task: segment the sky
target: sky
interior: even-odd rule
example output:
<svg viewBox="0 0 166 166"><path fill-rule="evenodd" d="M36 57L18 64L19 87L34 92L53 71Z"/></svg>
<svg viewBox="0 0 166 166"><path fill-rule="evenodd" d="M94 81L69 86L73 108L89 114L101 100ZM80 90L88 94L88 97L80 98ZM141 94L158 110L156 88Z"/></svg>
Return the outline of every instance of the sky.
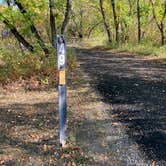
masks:
<svg viewBox="0 0 166 166"><path fill-rule="evenodd" d="M4 0L0 0L0 4L3 4L4 2Z"/></svg>
<svg viewBox="0 0 166 166"><path fill-rule="evenodd" d="M6 5L8 4L4 1L6 0L0 0L0 5L3 5L1 4ZM11 2L13 2L12 0Z"/></svg>

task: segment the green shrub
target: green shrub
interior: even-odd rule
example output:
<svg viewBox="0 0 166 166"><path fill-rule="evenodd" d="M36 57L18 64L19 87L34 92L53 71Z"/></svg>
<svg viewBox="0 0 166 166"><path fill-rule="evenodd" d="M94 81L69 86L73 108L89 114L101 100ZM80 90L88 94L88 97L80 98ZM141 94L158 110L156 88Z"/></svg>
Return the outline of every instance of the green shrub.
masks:
<svg viewBox="0 0 166 166"><path fill-rule="evenodd" d="M0 59L4 62L5 66L0 66L0 83L2 83L6 81L7 80L14 81L22 77L23 79L27 79L31 77L36 77L41 83L46 85L55 83L57 79L57 58L55 50L51 50L50 48L50 53L48 58L45 58L45 56L41 50L37 49L36 49L34 53L30 53L30 52L26 50L22 51L18 49L9 49L1 48L0 53ZM76 63L75 49L70 49L67 49L67 61L68 71L70 71L75 67Z"/></svg>

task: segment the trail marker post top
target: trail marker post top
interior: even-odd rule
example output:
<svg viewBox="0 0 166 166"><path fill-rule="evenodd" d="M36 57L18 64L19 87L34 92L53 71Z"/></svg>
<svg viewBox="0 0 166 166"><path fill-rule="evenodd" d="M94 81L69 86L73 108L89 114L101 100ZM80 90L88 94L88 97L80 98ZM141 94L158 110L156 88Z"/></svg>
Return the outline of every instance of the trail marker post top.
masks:
<svg viewBox="0 0 166 166"><path fill-rule="evenodd" d="M65 36L63 35L57 35L57 47L58 61L58 70L65 69L66 69L66 47Z"/></svg>
<svg viewBox="0 0 166 166"><path fill-rule="evenodd" d="M66 77L66 47L65 36L63 35L57 35L57 40L56 45L57 43L57 48L58 66L59 79L58 92L59 94L58 99L59 107L58 105L59 113L59 135L60 145L63 147L67 146L66 145L66 141L67 137L66 134L67 126L66 128L67 111L67 98Z"/></svg>

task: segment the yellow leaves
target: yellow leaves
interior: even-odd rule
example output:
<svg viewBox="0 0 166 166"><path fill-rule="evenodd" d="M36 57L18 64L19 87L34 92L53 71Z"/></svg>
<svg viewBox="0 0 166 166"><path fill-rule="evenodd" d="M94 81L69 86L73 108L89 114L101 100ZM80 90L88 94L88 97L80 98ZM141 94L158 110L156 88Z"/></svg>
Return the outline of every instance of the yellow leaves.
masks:
<svg viewBox="0 0 166 166"><path fill-rule="evenodd" d="M45 143L43 146L43 150L46 151L48 150L48 147Z"/></svg>
<svg viewBox="0 0 166 166"><path fill-rule="evenodd" d="M4 11L4 9L5 11L7 7L5 6L0 6L0 10L2 14Z"/></svg>
<svg viewBox="0 0 166 166"><path fill-rule="evenodd" d="M71 165L67 165L70 166L76 166L76 163L74 162L72 162Z"/></svg>
<svg viewBox="0 0 166 166"><path fill-rule="evenodd" d="M64 153L63 155L62 153L61 159L64 159L65 157Z"/></svg>

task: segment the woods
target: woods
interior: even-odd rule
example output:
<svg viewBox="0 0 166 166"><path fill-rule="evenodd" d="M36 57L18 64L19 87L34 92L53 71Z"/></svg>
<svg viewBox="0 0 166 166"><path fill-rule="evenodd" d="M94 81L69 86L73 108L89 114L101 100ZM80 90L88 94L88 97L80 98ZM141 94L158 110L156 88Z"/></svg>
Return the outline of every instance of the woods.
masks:
<svg viewBox="0 0 166 166"><path fill-rule="evenodd" d="M117 44L126 42L131 43L136 42L141 43L142 40L147 41L154 44L158 44L159 38L158 34L160 34L160 41L161 45L165 44L166 0L145 0L147 1L139 0L136 1L132 0L122 0L118 1L114 0L98 0L100 1L81 0L80 2L68 0L66 1L59 1L49 0L49 2L40 0L38 3L32 0L32 2L28 1L23 1L15 0L13 1L3 1L1 5L1 20L12 32L19 42L20 42L28 49L32 52L32 46L27 45L28 41L27 42L24 36L24 40L17 35L24 32L22 31L26 29L25 37L31 30L31 32L43 51L46 55L50 53L45 43L51 44L54 48L55 38L57 32L62 34L66 32L67 36L71 37L86 38L90 36L93 32L92 38L98 36L106 35L110 44L115 42ZM35 28L40 24L44 24L44 20L46 24L40 29L46 27L48 28L39 33L39 28ZM19 19L28 22L28 25L21 25L21 22L15 20ZM49 39L44 34L49 33L48 35ZM43 18L48 19L46 20L42 19L42 16L44 16ZM18 33L16 31L18 27L19 29ZM12 28L16 29L13 32ZM42 39L44 35L46 38ZM1 27L5 28L2 24ZM153 41L152 36L154 37L154 41ZM103 21L103 25L101 24Z"/></svg>
<svg viewBox="0 0 166 166"><path fill-rule="evenodd" d="M0 43L1 55L1 59L7 63L5 64L11 64L12 72L14 71L18 74L18 69L25 74L22 75L29 75L29 69L25 69L22 71L22 65L26 63L27 68L29 63L32 69L32 61L26 57L27 53L38 61L33 64L33 70L40 73L44 71L48 73L47 69L55 67L56 63L55 56L56 44L56 34L65 34L68 42L72 42L72 38L77 42L84 42L90 45L96 46L101 44L105 47L114 48L128 51L133 50L133 52L141 52L144 54L161 54L161 50L165 50L166 12L166 0L119 0L121 1L113 0L82 0L78 1L74 0L63 0L59 1L51 0L48 1L44 0L40 0L37 2L34 0L27 0L23 1L19 0L0 0L0 29L3 39ZM72 66L74 62L74 51L68 51L72 53L69 64L69 66ZM14 35L5 35L4 31L10 31L8 32ZM17 57L17 63L14 57L15 53ZM7 48L15 48L13 49L5 49ZM20 58L23 59L20 63Z"/></svg>
<svg viewBox="0 0 166 166"><path fill-rule="evenodd" d="M15 2L10 1L6 1L6 3L8 7L7 9L9 9L8 12L9 12L10 9L10 13L8 13L8 16L11 14L12 16L12 12L16 12L15 10L17 9L11 9L15 6L20 10L18 12L20 12L26 21L29 22L29 29L32 33L36 39L37 43L38 43L45 54L47 58L49 51L45 44L45 43L39 33L36 27L35 26L34 22L33 22L29 13L30 12L27 12L25 8L22 4L21 1L15 0L13 1ZM20 42L27 48L31 51L33 50L29 43L20 35L17 34L19 34L17 31L16 27L10 24L10 21L6 19L3 15L3 13L0 13L2 18L1 18L6 26L10 29L13 34L17 39ZM56 29L54 14L53 12L54 2L55 1L51 0L49 1L50 15L50 20L51 34L52 46L54 46L55 45ZM71 5L71 1L69 0L67 0L66 5L66 11L63 23L62 22L61 32L62 34L65 32L66 26L68 22L70 17Z"/></svg>
<svg viewBox="0 0 166 166"><path fill-rule="evenodd" d="M148 0L144 1L140 0L135 1L131 0L122 0L120 1L113 0L109 1L101 1L100 0L100 6L102 6L102 11L101 13L103 18L103 11L104 13L104 20L107 20L107 24L111 25L106 29L110 29L110 30L114 35L112 36L112 40L114 40L118 45L119 41L121 43L127 42L128 43L133 43L137 41L140 44L142 40L151 43L151 42L155 45L159 42L154 40L160 40L161 45L165 45L165 30L166 32L165 24L166 20L165 19L165 11L166 9L165 4L166 2L164 0L158 1L152 0L148 1ZM152 33L155 37L154 39L150 38ZM161 37L160 39L159 37L159 32ZM105 6L101 5L104 2L104 5ZM154 25L156 24L157 26Z"/></svg>

